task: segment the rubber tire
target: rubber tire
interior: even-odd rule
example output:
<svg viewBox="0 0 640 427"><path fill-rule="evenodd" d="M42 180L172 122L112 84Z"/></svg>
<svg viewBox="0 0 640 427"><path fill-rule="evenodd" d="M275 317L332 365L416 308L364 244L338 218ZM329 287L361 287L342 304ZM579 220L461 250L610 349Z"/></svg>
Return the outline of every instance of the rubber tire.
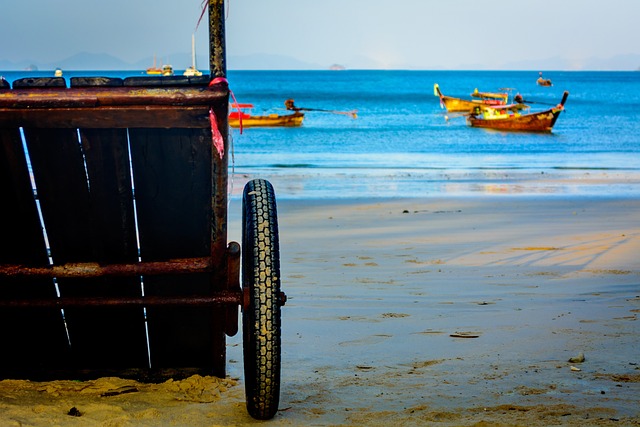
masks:
<svg viewBox="0 0 640 427"><path fill-rule="evenodd" d="M245 185L243 196L242 275L243 288L249 292L249 301L243 312L243 341L246 403L248 412L253 418L264 420L273 418L278 410L280 390L281 350L281 325L279 244L276 203L273 188L267 180L255 179Z"/></svg>

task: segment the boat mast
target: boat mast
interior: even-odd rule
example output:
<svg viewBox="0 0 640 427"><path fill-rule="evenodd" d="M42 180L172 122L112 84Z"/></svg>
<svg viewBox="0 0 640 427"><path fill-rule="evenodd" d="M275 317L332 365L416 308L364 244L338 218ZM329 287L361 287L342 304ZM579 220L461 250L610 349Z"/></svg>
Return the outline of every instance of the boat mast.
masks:
<svg viewBox="0 0 640 427"><path fill-rule="evenodd" d="M195 72L196 69L197 70L196 64L195 45L195 34L192 34L192 44L191 48L192 52L192 66Z"/></svg>
<svg viewBox="0 0 640 427"><path fill-rule="evenodd" d="M226 68L226 59L224 9L224 0L209 0L209 63L210 74L212 78L221 77L226 78L227 71Z"/></svg>

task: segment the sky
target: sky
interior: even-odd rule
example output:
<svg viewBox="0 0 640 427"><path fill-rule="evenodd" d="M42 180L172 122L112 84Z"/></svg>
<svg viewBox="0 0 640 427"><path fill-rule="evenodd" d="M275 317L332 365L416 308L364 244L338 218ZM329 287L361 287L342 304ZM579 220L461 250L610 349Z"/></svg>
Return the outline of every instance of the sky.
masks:
<svg viewBox="0 0 640 427"><path fill-rule="evenodd" d="M467 0L227 0L227 52L230 68L242 58L257 61L265 55L286 56L321 69L338 63L348 68L421 69L502 69L524 64L533 68L554 63L565 69L582 69L590 60L610 58L619 55L640 55L638 23L640 12L640 0L513 0L490 2ZM202 0L3 0L0 12L0 60L15 62L26 61L53 62L83 52L111 55L130 63L157 55L161 57L190 51L191 37L202 8ZM207 26L205 21L196 32L198 56L207 57Z"/></svg>

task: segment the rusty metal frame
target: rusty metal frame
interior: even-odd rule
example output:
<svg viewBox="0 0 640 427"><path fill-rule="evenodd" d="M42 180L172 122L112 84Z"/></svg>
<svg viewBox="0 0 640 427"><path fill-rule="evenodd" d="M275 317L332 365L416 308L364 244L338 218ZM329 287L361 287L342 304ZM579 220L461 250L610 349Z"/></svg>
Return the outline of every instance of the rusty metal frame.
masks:
<svg viewBox="0 0 640 427"><path fill-rule="evenodd" d="M207 295L146 297L64 297L33 299L14 299L0 300L0 308L32 308L55 307L59 308L93 306L217 306L232 305L245 307L246 298L239 282L240 262L240 245L236 242L230 242L227 248L226 282L224 290ZM122 277L164 275L191 273L212 273L215 269L210 257L195 258L174 259L161 262L144 262L125 264L100 265L96 263L70 263L45 267L33 267L18 265L0 265L0 277L16 279L43 278L69 278ZM237 331L237 314L228 320L235 320L236 325L229 325L232 329L226 333Z"/></svg>
<svg viewBox="0 0 640 427"><path fill-rule="evenodd" d="M82 307L112 307L135 306L209 306L242 305L244 298L242 292L224 291L220 291L210 296L158 297L101 297L97 298L81 297L66 297L43 299L17 299L0 301L0 308L59 308Z"/></svg>

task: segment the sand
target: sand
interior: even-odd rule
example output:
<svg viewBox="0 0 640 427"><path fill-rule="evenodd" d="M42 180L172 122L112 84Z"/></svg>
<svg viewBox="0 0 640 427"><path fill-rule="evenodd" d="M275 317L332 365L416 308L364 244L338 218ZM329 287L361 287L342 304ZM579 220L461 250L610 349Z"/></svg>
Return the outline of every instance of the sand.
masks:
<svg viewBox="0 0 640 427"><path fill-rule="evenodd" d="M399 200L279 200L282 283L289 300L283 310L283 363L280 411L270 425L372 425L503 426L596 425L619 426L640 425L640 329L637 322L640 309L640 199L607 197L480 195L475 197L439 197ZM88 382L56 382L0 381L0 426L167 426L251 425L257 423L247 415L244 407L241 337L228 338L228 380L197 377L156 385L111 378ZM230 204L230 240L240 240L240 206L236 199Z"/></svg>

